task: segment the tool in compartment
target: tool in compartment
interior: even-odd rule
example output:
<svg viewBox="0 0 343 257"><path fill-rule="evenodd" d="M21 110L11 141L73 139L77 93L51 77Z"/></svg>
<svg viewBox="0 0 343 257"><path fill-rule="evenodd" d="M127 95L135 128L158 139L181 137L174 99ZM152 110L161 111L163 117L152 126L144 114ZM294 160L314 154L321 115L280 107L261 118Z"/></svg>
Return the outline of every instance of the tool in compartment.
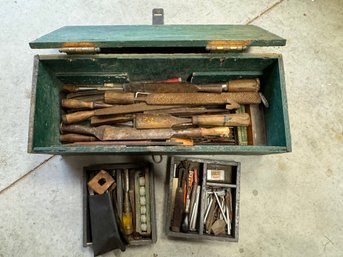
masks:
<svg viewBox="0 0 343 257"><path fill-rule="evenodd" d="M76 109L94 109L103 108L112 107L112 105L103 103L94 102L77 100L75 99L62 99L61 105L63 108Z"/></svg>
<svg viewBox="0 0 343 257"><path fill-rule="evenodd" d="M227 91L232 92L258 92L260 89L260 81L257 77L256 79L248 79L232 80L227 83Z"/></svg>
<svg viewBox="0 0 343 257"><path fill-rule="evenodd" d="M94 116L99 116L118 115L134 113L147 111L148 110L155 110L168 109L175 108L175 106L161 105L148 105L144 103L136 103L138 104L126 105L115 105L111 107L86 111L80 111L72 113L62 115L62 120L64 124L69 124L83 121L88 119Z"/></svg>
<svg viewBox="0 0 343 257"><path fill-rule="evenodd" d="M148 94L130 93L124 93L108 91L105 91L104 95L104 99L105 103L112 104L132 104L138 102L144 102L150 105L222 105L226 104L228 105L227 109L235 109L239 108L239 104L258 104L262 101L260 95L256 92L243 92L223 93L219 94L211 93L155 93Z"/></svg>
<svg viewBox="0 0 343 257"><path fill-rule="evenodd" d="M115 140L158 140L169 139L173 136L177 136L196 137L213 136L228 137L230 136L230 128L226 127L202 128L193 128L177 130L169 129L158 129L142 130L138 130L134 128L128 128L114 127L105 125L98 127L91 127L80 125L61 125L61 131L63 132L78 133L83 134L92 135L96 137L100 140L106 141Z"/></svg>
<svg viewBox="0 0 343 257"><path fill-rule="evenodd" d="M129 173L128 169L124 169L124 188L123 186L124 191L123 210L122 217L122 221L125 235L131 235L133 231L132 211L129 194L129 189L130 191L129 184Z"/></svg>
<svg viewBox="0 0 343 257"><path fill-rule="evenodd" d="M209 187L206 191L208 198L208 204L205 211L204 219L205 233L209 234L220 235L225 235L223 234L231 235L231 225L233 217L232 196L231 192L231 188L213 187Z"/></svg>
<svg viewBox="0 0 343 257"><path fill-rule="evenodd" d="M171 224L171 230L175 232L180 232L182 222L182 218L185 207L184 197L185 191L186 182L188 175L188 171L190 167L190 163L186 161L181 161L183 162L180 162L177 168L176 176L178 177L178 185L175 198L175 202L174 207Z"/></svg>
<svg viewBox="0 0 343 257"><path fill-rule="evenodd" d="M113 117L107 118L109 117L96 116L91 118L91 125L117 124L129 121L134 121L134 127L138 129L170 128L184 126L195 126L193 125L202 126L248 126L250 123L250 119L249 115L245 113L237 114L208 115L195 115L189 118L183 118L174 116L169 114L161 113L137 113L139 114Z"/></svg>
<svg viewBox="0 0 343 257"><path fill-rule="evenodd" d="M120 84L116 83L105 83L104 86L92 85L77 85L67 84L63 86L63 90L67 92L75 92L91 90L96 90L100 91L107 90L111 91L136 92L166 93L185 93L206 92L219 93L227 91L232 92L255 92L259 91L260 85L259 79L242 79L240 80L231 80L226 83L206 84L195 84L183 82L176 80L150 82L148 81L133 82Z"/></svg>
<svg viewBox="0 0 343 257"><path fill-rule="evenodd" d="M183 219L181 226L181 231L184 232L188 232L190 223L189 218L190 204L191 198L190 200L191 195L191 192L193 184L194 172L193 170L189 170L188 173L188 177L186 183L186 201L185 208L183 216L184 216Z"/></svg>
<svg viewBox="0 0 343 257"><path fill-rule="evenodd" d="M88 186L95 192L99 194L103 194L104 192L110 188L110 187L114 182L114 180L112 176L108 174L105 170L101 170L88 182Z"/></svg>
<svg viewBox="0 0 343 257"><path fill-rule="evenodd" d="M135 126L138 129L170 128L184 126L191 126L195 125L208 127L219 126L249 126L250 122L249 114L243 113L241 114L212 115L201 115L193 116L190 118L183 118L177 117L167 114L137 114L134 116Z"/></svg>

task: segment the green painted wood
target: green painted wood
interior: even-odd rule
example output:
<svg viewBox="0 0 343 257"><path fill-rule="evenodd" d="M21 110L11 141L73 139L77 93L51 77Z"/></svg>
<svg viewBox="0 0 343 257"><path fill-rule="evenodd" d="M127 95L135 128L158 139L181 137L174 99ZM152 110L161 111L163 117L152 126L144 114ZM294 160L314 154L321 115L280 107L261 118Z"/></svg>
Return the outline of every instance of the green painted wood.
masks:
<svg viewBox="0 0 343 257"><path fill-rule="evenodd" d="M66 26L41 37L30 43L31 48L62 48L66 42L79 42L94 43L93 46L103 48L136 47L206 47L208 41L217 40L246 40L251 41L250 46L285 46L286 40L257 26L251 25L165 25L161 26L143 25L108 25L106 26Z"/></svg>
<svg viewBox="0 0 343 257"><path fill-rule="evenodd" d="M162 154L262 154L281 153L291 151L291 144L283 66L281 55L249 54L229 53L225 54L176 54L172 55L154 54L129 54L86 56L68 56L64 55L40 56L34 72L37 76L34 82L33 112L30 133L31 142L29 151L37 153L62 154L95 153L130 153L144 154L149 153ZM200 145L192 147L170 146L128 146L109 146L105 145L93 146L70 146L62 145L59 140L60 110L59 106L61 98L60 91L63 85L59 77L62 73L65 77L69 75L70 83L78 83L84 74L90 73L95 81L101 81L106 73L119 74L127 74L130 81L145 80L161 80L172 77L181 77L185 80L195 71L204 74L236 74L240 73L243 78L249 77L252 71L261 74L261 90L271 105L265 112L267 135L267 146Z"/></svg>

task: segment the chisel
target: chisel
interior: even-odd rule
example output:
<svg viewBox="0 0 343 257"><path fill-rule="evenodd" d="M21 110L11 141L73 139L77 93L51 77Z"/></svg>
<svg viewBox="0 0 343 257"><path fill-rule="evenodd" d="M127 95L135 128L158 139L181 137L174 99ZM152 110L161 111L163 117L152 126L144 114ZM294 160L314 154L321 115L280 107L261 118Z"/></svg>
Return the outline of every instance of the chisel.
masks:
<svg viewBox="0 0 343 257"><path fill-rule="evenodd" d="M105 125L98 127L91 127L80 125L61 125L61 132L76 133L90 135L94 136L100 140L106 141L113 140L111 141L122 140L159 140L168 139L174 136L199 137L209 136L213 136L230 137L230 129L227 127L203 128L193 128L181 130L165 129L160 129L140 130L133 128L112 127L112 126Z"/></svg>
<svg viewBox="0 0 343 257"><path fill-rule="evenodd" d="M140 129L148 129L167 128L171 128L179 126L190 126L194 125L203 126L248 126L250 123L250 118L248 114L244 113L238 114L214 115L205 115L193 116L190 118L183 118L177 117L167 114L138 114L134 115L135 128Z"/></svg>
<svg viewBox="0 0 343 257"><path fill-rule="evenodd" d="M235 92L258 92L260 87L259 79L244 79L240 80L232 80L226 83L206 84L198 84L174 82L173 83L167 82L149 82L145 81L141 82L134 82L121 84L111 83L106 83L106 86L90 85L64 85L63 90L69 92L77 92L85 90L104 90L130 92L139 92L162 93L186 93L205 92L220 93L224 91Z"/></svg>
<svg viewBox="0 0 343 257"><path fill-rule="evenodd" d="M223 93L219 94L213 93L186 93L188 94L180 93L158 93L146 94L128 93L105 91L104 96L104 102L110 104L132 104L136 102L144 102L150 105L221 105L233 103L242 104L258 104L261 102L261 98L258 92L243 92ZM235 107L239 109L239 106Z"/></svg>
<svg viewBox="0 0 343 257"><path fill-rule="evenodd" d="M175 106L157 105L148 105L145 103L136 103L138 104L126 105L116 105L111 107L100 109L93 110L89 111L81 111L63 115L62 120L65 124L69 124L78 122L86 120L94 116L111 115L127 114L141 112L148 110L157 110L175 108Z"/></svg>

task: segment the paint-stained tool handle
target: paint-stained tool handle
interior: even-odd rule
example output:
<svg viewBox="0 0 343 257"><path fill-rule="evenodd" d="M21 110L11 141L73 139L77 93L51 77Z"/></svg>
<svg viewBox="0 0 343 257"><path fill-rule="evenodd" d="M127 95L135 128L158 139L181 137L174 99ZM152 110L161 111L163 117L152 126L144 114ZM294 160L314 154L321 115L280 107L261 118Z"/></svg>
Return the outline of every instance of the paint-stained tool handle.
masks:
<svg viewBox="0 0 343 257"><path fill-rule="evenodd" d="M90 142L97 141L97 138L93 136L89 136L77 134L71 133L69 134L64 134L60 135L60 141L66 143L83 142Z"/></svg>
<svg viewBox="0 0 343 257"><path fill-rule="evenodd" d="M82 101L74 99L63 99L62 102L62 107L72 109L90 109L103 108L110 107L113 105L102 103L92 102L86 101Z"/></svg>
<svg viewBox="0 0 343 257"><path fill-rule="evenodd" d="M192 118L192 122L194 125L203 126L248 126L250 123L250 118L249 114L245 113L240 113L238 114L214 115L201 115L193 116Z"/></svg>
<svg viewBox="0 0 343 257"><path fill-rule="evenodd" d="M258 92L260 89L260 81L257 77L257 79L249 79L233 80L229 81L226 85L227 85L227 91L232 92Z"/></svg>

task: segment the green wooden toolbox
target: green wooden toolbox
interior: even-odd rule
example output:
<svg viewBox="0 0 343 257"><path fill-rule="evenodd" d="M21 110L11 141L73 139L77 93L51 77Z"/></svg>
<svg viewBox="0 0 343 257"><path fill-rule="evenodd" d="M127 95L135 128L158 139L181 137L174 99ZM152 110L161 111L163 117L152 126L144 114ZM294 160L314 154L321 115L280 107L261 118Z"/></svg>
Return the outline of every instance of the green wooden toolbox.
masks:
<svg viewBox="0 0 343 257"><path fill-rule="evenodd" d="M278 54L257 54L249 53L249 47L285 45L286 40L258 27L251 25L137 25L133 26L66 26L41 37L30 43L32 49L58 49L62 54L44 55L36 55L34 59L32 95L28 151L32 153L61 154L89 154L93 153L140 154L263 154L283 153L291 151L291 142L282 55ZM244 79L259 78L265 106L261 110L264 117L261 122L265 129L264 144L254 145L207 144L190 146L168 145L156 145L152 146L104 144L94 145L64 145L59 141L61 118L60 102L63 96L61 92L64 84L86 84L125 83L135 81L158 81L173 77L180 77L184 82L192 76L190 83L215 83L224 82L234 79Z"/></svg>

